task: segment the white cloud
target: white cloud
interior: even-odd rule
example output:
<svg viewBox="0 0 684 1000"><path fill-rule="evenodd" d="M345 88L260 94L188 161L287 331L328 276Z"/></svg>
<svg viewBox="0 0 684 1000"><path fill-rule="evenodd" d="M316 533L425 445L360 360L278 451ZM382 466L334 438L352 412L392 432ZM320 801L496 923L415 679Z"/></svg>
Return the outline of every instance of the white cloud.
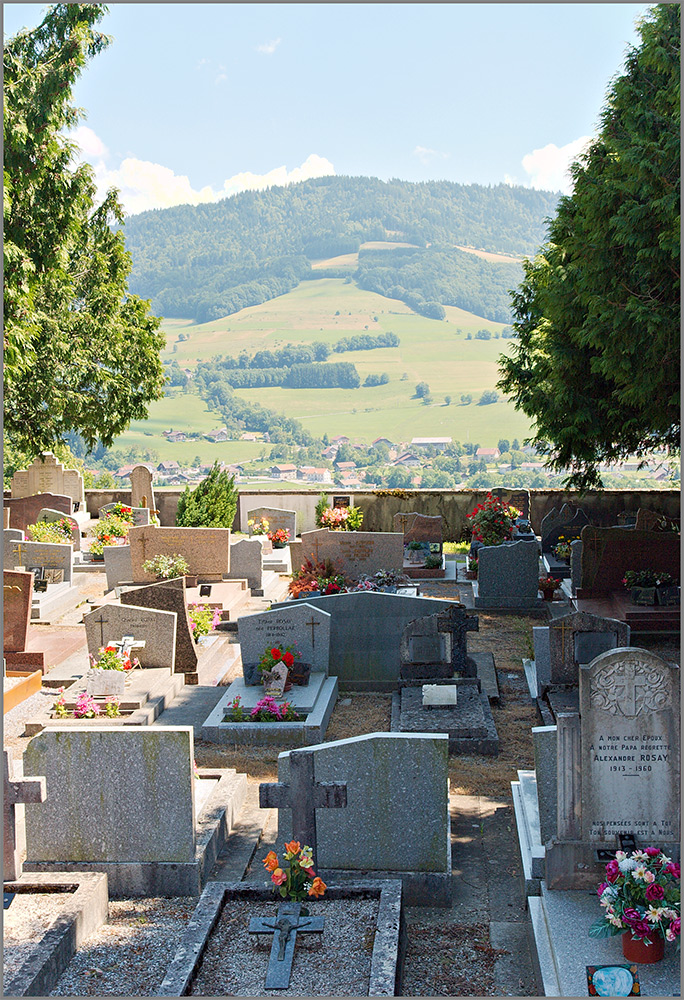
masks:
<svg viewBox="0 0 684 1000"><path fill-rule="evenodd" d="M567 195L572 192L573 183L569 170L570 164L580 155L591 140L591 136L583 136L561 147L551 143L540 149L536 149L522 158L522 166L529 179L527 186L538 189L551 190L560 190Z"/></svg>
<svg viewBox="0 0 684 1000"><path fill-rule="evenodd" d="M225 72L219 72L214 81L215 85L217 85L227 80L229 78Z"/></svg>
<svg viewBox="0 0 684 1000"><path fill-rule="evenodd" d="M417 156L423 165L428 166L435 158L444 159L449 158L450 154L418 145L413 150L413 155Z"/></svg>
<svg viewBox="0 0 684 1000"><path fill-rule="evenodd" d="M124 158L117 167L108 165L109 155L106 147L91 129L82 126L70 133L70 137L78 143L83 154L82 158L92 163L95 175L98 199L102 199L108 187L119 188L121 200L127 213L134 214L150 209L169 207L182 204L196 204L214 202L246 190L262 190L272 186L284 186L312 178L336 174L334 166L327 158L312 153L301 165L288 171L284 165L273 169L264 174L256 174L249 171L240 172L225 180L221 189L217 190L208 185L198 190L193 188L188 176L175 174L172 169L160 164L131 157Z"/></svg>
<svg viewBox="0 0 684 1000"><path fill-rule="evenodd" d="M281 38L277 38L266 43L263 43L255 47L257 51L263 54L272 55L281 42Z"/></svg>

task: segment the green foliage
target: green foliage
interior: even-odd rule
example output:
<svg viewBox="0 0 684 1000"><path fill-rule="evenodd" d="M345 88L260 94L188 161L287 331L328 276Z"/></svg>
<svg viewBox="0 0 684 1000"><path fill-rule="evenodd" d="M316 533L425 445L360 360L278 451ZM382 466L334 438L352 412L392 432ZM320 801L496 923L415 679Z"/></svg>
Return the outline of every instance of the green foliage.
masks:
<svg viewBox="0 0 684 1000"><path fill-rule="evenodd" d="M469 405L472 401L472 394L468 393L464 393L466 394L461 394L460 399L462 405Z"/></svg>
<svg viewBox="0 0 684 1000"><path fill-rule="evenodd" d="M233 476L229 476L226 470L221 470L218 460L208 475L192 492L188 486L179 500L176 521L177 526L196 527L232 527L237 507L238 493Z"/></svg>
<svg viewBox="0 0 684 1000"><path fill-rule="evenodd" d="M155 575L158 580L170 579L188 574L189 565L185 559L180 553L169 555L157 554L152 558L144 561L142 567L145 572Z"/></svg>
<svg viewBox="0 0 684 1000"><path fill-rule="evenodd" d="M32 456L60 444L66 431L78 431L90 447L100 439L107 445L136 418L146 416L146 401L161 398L164 378L158 354L165 341L145 301L126 293L131 260L124 249L123 235L111 227L123 221L123 210L113 189L98 208L94 206L95 184L91 166L71 164L77 147L63 135L81 119L83 113L71 104L72 90L87 61L105 48L110 39L93 29L107 9L101 4L58 4L49 8L40 26L9 39L4 48L4 212L5 432L13 444Z"/></svg>
<svg viewBox="0 0 684 1000"><path fill-rule="evenodd" d="M657 446L678 452L680 421L679 383L680 5L659 4L651 8L639 25L641 44L627 54L626 72L610 85L598 135L572 169L575 184L572 196L562 198L541 254L524 264L525 279L513 296L515 325L520 340L509 357L502 357L500 386L535 423L533 442L555 470L571 470L565 483L583 489L602 486L599 467L633 454L640 456Z"/></svg>
<svg viewBox="0 0 684 1000"><path fill-rule="evenodd" d="M478 401L477 405L489 405L497 402L499 397L497 392L492 390L485 390L481 395Z"/></svg>
<svg viewBox="0 0 684 1000"><path fill-rule="evenodd" d="M421 382L416 385L415 390L415 396L419 398L423 398L430 395L430 386L425 382Z"/></svg>

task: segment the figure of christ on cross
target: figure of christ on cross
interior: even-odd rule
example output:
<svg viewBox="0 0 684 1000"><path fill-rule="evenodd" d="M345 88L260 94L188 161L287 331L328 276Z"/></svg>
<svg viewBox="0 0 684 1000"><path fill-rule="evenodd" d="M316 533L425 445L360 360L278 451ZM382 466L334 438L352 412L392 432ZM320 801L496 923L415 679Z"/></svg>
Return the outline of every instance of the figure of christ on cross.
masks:
<svg viewBox="0 0 684 1000"><path fill-rule="evenodd" d="M251 919L248 932L258 934L274 933L265 985L265 989L285 989L289 987L297 933L302 932L311 932L322 933L324 928L324 916L301 916L301 902L286 902L279 905L275 921L255 917Z"/></svg>

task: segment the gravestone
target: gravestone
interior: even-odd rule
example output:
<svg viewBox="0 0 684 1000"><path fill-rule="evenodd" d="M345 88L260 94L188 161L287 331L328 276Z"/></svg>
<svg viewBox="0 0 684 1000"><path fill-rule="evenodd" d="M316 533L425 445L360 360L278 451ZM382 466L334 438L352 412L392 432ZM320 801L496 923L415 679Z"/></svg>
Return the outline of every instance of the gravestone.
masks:
<svg viewBox="0 0 684 1000"><path fill-rule="evenodd" d="M509 489L500 487L491 489L492 495L501 499L509 505L514 507L520 511L523 518L529 519L530 515L530 495L528 490L523 490Z"/></svg>
<svg viewBox="0 0 684 1000"><path fill-rule="evenodd" d="M549 552L558 542L561 535L567 539L578 538L584 526L589 524L589 518L581 508L576 508L567 502L561 509L560 513L548 523L544 518L542 525L546 522L545 531L541 539L542 551Z"/></svg>
<svg viewBox="0 0 684 1000"><path fill-rule="evenodd" d="M474 603L476 608L502 607L523 609L539 606L543 603L538 597L539 559L536 545L522 540L495 546L484 546L478 550L478 579L473 583Z"/></svg>
<svg viewBox="0 0 684 1000"><path fill-rule="evenodd" d="M296 511L294 510L266 507L263 506L247 511L247 520L253 519L257 521L264 517L269 523L269 532L283 529L289 531L289 540L294 540L296 536ZM252 527L248 525L248 529L250 537L253 535Z"/></svg>
<svg viewBox="0 0 684 1000"><path fill-rule="evenodd" d="M541 726L532 728L536 782L539 816L541 845L545 844L557 834L557 786L558 782L557 765L557 726Z"/></svg>
<svg viewBox="0 0 684 1000"><path fill-rule="evenodd" d="M7 566L12 563L12 546L14 542L24 542L24 533L22 530L13 528L5 528L3 532L3 565Z"/></svg>
<svg viewBox="0 0 684 1000"><path fill-rule="evenodd" d="M660 572L667 572L679 579L680 571L680 537L672 532L629 530L618 527L601 528L588 525L582 531L581 587L577 596L584 597L624 589L622 581L627 570L651 569Z"/></svg>
<svg viewBox="0 0 684 1000"><path fill-rule="evenodd" d="M175 660L177 617L174 612L113 603L103 605L102 608L84 615L83 620L85 627L89 654L97 656L100 648L114 642L122 635L133 635L137 641L145 641L145 646L136 650L135 655L139 660L141 668L169 668L172 673L175 668Z"/></svg>
<svg viewBox="0 0 684 1000"><path fill-rule="evenodd" d="M462 678L452 682L458 693L456 703L441 703L438 708L424 705L423 686L406 686L393 695L392 732L419 733L442 733L448 736L450 753L463 754L496 755L499 749L499 741L487 694L481 690L481 682L476 678ZM453 685L437 685L438 690L448 690Z"/></svg>
<svg viewBox="0 0 684 1000"><path fill-rule="evenodd" d="M419 575L417 567L424 567L427 556L439 558L440 562L439 566L430 569L430 573L444 574L441 566L443 542L442 537L442 526L443 520L441 516L429 516L414 512L401 512L394 515L393 526L395 532L403 531L404 553L404 568L408 575ZM420 549L416 548L418 544L422 545ZM413 574L411 568L416 569Z"/></svg>
<svg viewBox="0 0 684 1000"><path fill-rule="evenodd" d="M3 575L3 653L25 651L28 639L28 632L31 615L33 588L33 573L4 570Z"/></svg>
<svg viewBox="0 0 684 1000"><path fill-rule="evenodd" d="M307 603L298 601L285 604L264 612L240 616L238 620L238 639L240 646L244 680L247 685L260 684L258 665L266 649L276 646L294 645L299 651L295 658L311 665L313 672L322 672L327 677L329 668L331 615Z"/></svg>
<svg viewBox="0 0 684 1000"><path fill-rule="evenodd" d="M680 531L680 518L671 518L664 514L642 508L638 508L634 528L640 530Z"/></svg>
<svg viewBox="0 0 684 1000"><path fill-rule="evenodd" d="M322 562L330 558L337 571L354 580L365 574L372 575L382 569L391 569L402 573L404 555L403 534L396 532L389 533L383 532L334 531L325 528L301 533L302 560L310 559L315 562Z"/></svg>
<svg viewBox="0 0 684 1000"><path fill-rule="evenodd" d="M148 508L152 510L156 509L152 480L152 475L149 469L143 465L137 465L132 469L129 477L131 482L131 506L134 508Z"/></svg>
<svg viewBox="0 0 684 1000"><path fill-rule="evenodd" d="M131 507L131 513L134 526L145 526L150 524L151 509L146 507ZM101 518L111 511L116 509L118 503L109 503L100 508L98 514L99 518Z"/></svg>
<svg viewBox="0 0 684 1000"><path fill-rule="evenodd" d="M400 641L404 628L413 620L449 610L453 602L435 599L377 592L357 592L307 598L306 604L330 614L330 650L329 673L338 677L340 688L348 690L388 691L397 689L400 675ZM273 610L292 606L292 602L273 604Z"/></svg>
<svg viewBox="0 0 684 1000"><path fill-rule="evenodd" d="M103 550L107 585L107 590L112 590L125 583L132 584L133 580L133 575L130 545L122 545L120 546L104 546Z"/></svg>
<svg viewBox="0 0 684 1000"><path fill-rule="evenodd" d="M478 617L468 613L464 606L453 605L444 612L410 622L403 631L400 645L401 677L408 679L415 678L452 677L456 672L468 677L477 677L476 663L467 655L467 632L480 629Z"/></svg>
<svg viewBox="0 0 684 1000"><path fill-rule="evenodd" d="M82 475L78 471L65 469L52 453L46 452L34 459L28 469L15 472L11 482L11 498L24 498L38 494L56 494L62 496L66 495L74 502L84 507L85 499ZM73 510L70 506L68 514ZM47 503L43 506L53 506Z"/></svg>
<svg viewBox="0 0 684 1000"><path fill-rule="evenodd" d="M74 517L64 514L57 510L52 510L48 508L43 508L39 513L37 522L53 523L57 523L61 520L67 520L71 526L71 541L73 546L74 552L81 551L81 533L79 523Z"/></svg>
<svg viewBox="0 0 684 1000"><path fill-rule="evenodd" d="M143 563L157 555L182 555L188 563L188 574L197 575L202 582L220 582L230 571L230 530L223 528L207 528L142 526L130 528L128 537L131 554L133 581L137 583L152 583L156 577L143 569Z"/></svg>
<svg viewBox="0 0 684 1000"><path fill-rule="evenodd" d="M10 525L10 509L5 504L3 507L3 525L4 529L9 529Z"/></svg>
<svg viewBox="0 0 684 1000"><path fill-rule="evenodd" d="M679 725L680 668L645 650L626 646L603 653L579 669L579 712L557 712L557 833L546 846L546 880L550 889L594 888L605 874L597 852L613 852L620 847L620 835L634 836L637 847L656 846L675 858L679 857L679 792L680 770Z"/></svg>
<svg viewBox="0 0 684 1000"><path fill-rule="evenodd" d="M26 849L25 805L31 803L43 803L46 798L46 779L40 776L24 777L21 765L15 765L8 750L3 750L3 881L12 881L20 878Z"/></svg>
<svg viewBox="0 0 684 1000"><path fill-rule="evenodd" d="M406 905L450 905L451 858L448 789L448 738L441 734L412 734L376 733L322 744L310 748L316 782L346 784L346 808L319 808L316 812L317 853L315 857L316 871L331 879L362 873L367 877L402 877ZM291 809L279 808L278 842L289 841L293 833ZM289 785L291 781L291 759L298 751L280 753L278 759L278 784Z"/></svg>
<svg viewBox="0 0 684 1000"><path fill-rule="evenodd" d="M241 539L230 544L230 557L229 561L230 569L228 575L230 579L246 579L249 588L254 596L259 596L258 592L263 590L263 559L262 536L254 536L249 539Z"/></svg>
<svg viewBox="0 0 684 1000"><path fill-rule="evenodd" d="M68 544L17 541L11 541L9 547L9 551L6 555L6 564L13 569L22 566L28 571L41 567L48 571L55 571L62 574L61 582L71 585L72 579L72 546Z"/></svg>
<svg viewBox="0 0 684 1000"><path fill-rule="evenodd" d="M123 592L121 596L121 605L176 613L175 671L190 674L196 673L198 661L197 649L192 635L191 624L187 612L185 578L181 577Z"/></svg>
<svg viewBox="0 0 684 1000"><path fill-rule="evenodd" d="M583 542L579 539L571 541L570 574L572 596L576 595L577 590L581 585L581 566Z"/></svg>
<svg viewBox="0 0 684 1000"><path fill-rule="evenodd" d="M640 846L679 843L679 717L680 670L651 652L637 648L621 648L602 654L580 670L581 762L582 771L581 830L584 842L613 844L619 832L634 833Z"/></svg>
<svg viewBox="0 0 684 1000"><path fill-rule="evenodd" d="M11 528L26 532L27 526L36 523L42 509L47 508L61 512L65 516L72 516L73 502L70 496L47 493L33 495L20 498L6 499L3 502L9 510Z"/></svg>
<svg viewBox="0 0 684 1000"><path fill-rule="evenodd" d="M630 627L619 620L605 618L584 612L575 612L552 620L548 625L549 643L549 684L554 685L577 685L579 681L579 664L589 663L598 655L611 649L628 646L630 639Z"/></svg>

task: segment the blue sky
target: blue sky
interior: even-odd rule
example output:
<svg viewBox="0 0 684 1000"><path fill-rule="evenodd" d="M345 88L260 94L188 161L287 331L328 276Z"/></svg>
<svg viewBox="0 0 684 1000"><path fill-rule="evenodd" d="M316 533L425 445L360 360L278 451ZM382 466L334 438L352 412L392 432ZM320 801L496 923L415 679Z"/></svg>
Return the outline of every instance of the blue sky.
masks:
<svg viewBox="0 0 684 1000"><path fill-rule="evenodd" d="M88 114L76 134L85 158L94 165L100 187L118 186L127 211L214 200L234 192L328 173L489 184L509 182L550 189L568 189L566 166L595 132L609 81L622 70L626 47L639 43L634 21L648 9L645 4L112 4L99 27L114 38L110 48L90 62L76 87L75 100ZM5 37L41 22L44 4L3 4Z"/></svg>

